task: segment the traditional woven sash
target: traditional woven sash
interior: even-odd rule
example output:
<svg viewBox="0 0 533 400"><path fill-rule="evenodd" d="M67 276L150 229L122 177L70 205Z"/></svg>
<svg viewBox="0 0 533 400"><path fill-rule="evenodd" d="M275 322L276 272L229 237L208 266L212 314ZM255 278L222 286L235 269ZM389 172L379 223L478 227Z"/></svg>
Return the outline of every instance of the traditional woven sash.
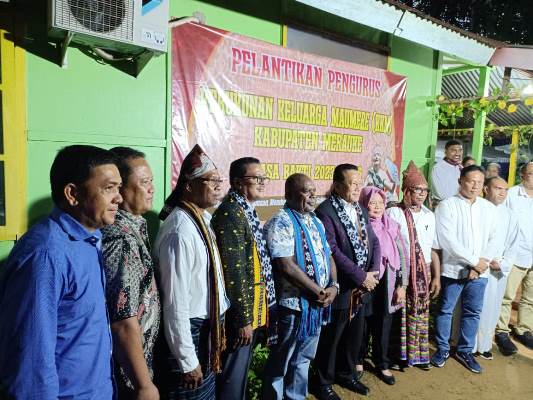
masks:
<svg viewBox="0 0 533 400"><path fill-rule="evenodd" d="M290 218L293 225L295 242L295 248L296 262L305 273L320 286L320 280L318 266L310 233L298 214L286 206L284 210ZM316 336L322 324L327 324L330 320L330 312L331 306L324 308L318 306L310 303L304 296L300 296L300 306L302 314L300 324L298 330L298 338L302 341L311 336ZM319 233L325 254L326 262L326 276L330 276L330 251L326 239L325 231L320 223L313 216L312 220Z"/></svg>
<svg viewBox="0 0 533 400"><path fill-rule="evenodd" d="M349 239L358 265L359 265L366 270L368 258L368 235L366 223L360 205L356 202L353 203L356 211L360 229L357 229L353 224L346 212L344 207L340 199L337 195L331 195L329 199ZM360 288L356 288L352 290L349 307L349 318L351 319L355 316L356 306L361 303L362 296L367 291Z"/></svg>
<svg viewBox="0 0 533 400"><path fill-rule="evenodd" d="M357 217L359 222L360 230L355 227L346 212L338 196L332 195L329 199L343 227L346 232L351 244L358 264L364 268L366 267L368 256L368 236L366 224L361 207L357 202L353 203L357 213Z"/></svg>
<svg viewBox="0 0 533 400"><path fill-rule="evenodd" d="M243 210L251 230L253 234L254 242L256 246L261 266L261 283L265 285L268 308L267 319L268 333L267 344L275 344L277 340L277 318L275 286L272 271L272 265L270 257L257 214L255 208L250 205L243 196L231 189L228 194L232 197Z"/></svg>
<svg viewBox="0 0 533 400"><path fill-rule="evenodd" d="M205 245L208 251L209 300L210 339L209 348L209 363L213 372L217 373L221 372L221 354L226 346L224 328L220 318L219 290L218 289L218 275L216 269L215 253L216 243L204 221L203 217L199 214L195 207L190 203L182 200L176 204L189 215L198 227Z"/></svg>
<svg viewBox="0 0 533 400"><path fill-rule="evenodd" d="M429 306L429 280L427 267L421 247L419 243L416 228L411 210L402 203L399 208L402 208L406 219L409 236L410 250L409 248L410 260L410 281L407 290L407 297L411 300L407 302L408 306L412 312L421 313L426 311Z"/></svg>

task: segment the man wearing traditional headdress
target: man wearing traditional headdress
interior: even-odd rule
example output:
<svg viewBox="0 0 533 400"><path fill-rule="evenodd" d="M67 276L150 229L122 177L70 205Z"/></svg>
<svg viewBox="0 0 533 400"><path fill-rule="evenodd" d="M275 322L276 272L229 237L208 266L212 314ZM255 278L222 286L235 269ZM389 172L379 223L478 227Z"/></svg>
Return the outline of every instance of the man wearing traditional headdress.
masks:
<svg viewBox="0 0 533 400"><path fill-rule="evenodd" d="M428 182L411 160L403 174L402 190L404 195L402 202L388 210L388 215L399 224L401 233L408 247L410 264L409 283L407 287L406 301L406 307L402 309L401 350L401 359L407 361L408 366L418 366L424 369L429 369L429 343L428 339L430 295L437 296L440 290L440 267L438 256L432 250L436 235L434 214L423 204L428 194Z"/></svg>
<svg viewBox="0 0 533 400"><path fill-rule="evenodd" d="M225 322L228 344L223 356L222 372L217 385L217 397L222 400L240 400L246 398L246 386L253 345L257 329L268 324L269 330L269 343L276 340L275 290L269 253L253 203L262 198L268 180L258 159L251 157L244 157L231 162L229 174L231 189L215 212L211 224L215 232L221 256L227 292L231 305L225 316Z"/></svg>
<svg viewBox="0 0 533 400"><path fill-rule="evenodd" d="M176 187L166 201L160 215L163 222L154 245L154 256L158 263L161 297L163 308L163 326L169 350L168 359L168 374L160 391L170 399L212 399L215 395L215 374L221 372L221 354L225 347L225 338L222 321L225 312L230 305L226 296L220 258L214 233L210 227L210 214L205 210L215 205L221 197L221 185L223 181L215 165L197 144L183 161Z"/></svg>

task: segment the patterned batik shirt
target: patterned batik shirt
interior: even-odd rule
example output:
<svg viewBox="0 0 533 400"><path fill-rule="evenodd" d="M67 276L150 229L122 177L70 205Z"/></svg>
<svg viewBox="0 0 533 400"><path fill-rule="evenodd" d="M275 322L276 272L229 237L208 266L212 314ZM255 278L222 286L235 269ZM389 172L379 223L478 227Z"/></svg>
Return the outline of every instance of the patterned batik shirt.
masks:
<svg viewBox="0 0 533 400"><path fill-rule="evenodd" d="M136 216L124 210L119 210L116 216L114 224L109 225L102 229L103 235L103 252L107 282L106 293L111 323L136 316L141 328L143 349L146 362L151 375L153 376L152 367L153 349L159 331L160 319L160 301L154 275L154 265L151 257L146 220L141 216ZM123 369L119 366L118 374L123 383L129 387L133 387Z"/></svg>
<svg viewBox="0 0 533 400"><path fill-rule="evenodd" d="M278 258L295 256L295 243L294 228L291 219L285 210L282 209L265 224L265 234L272 259ZM323 246L319 231L313 222L313 218L316 215L313 212L305 214L298 214L310 233L313 247L317 263L318 277L318 285L325 288L329 281L329 277L326 273L327 269L326 249ZM300 311L300 289L291 283L282 275L275 272L277 283L277 294L278 304L287 308ZM318 223L323 224L317 219Z"/></svg>

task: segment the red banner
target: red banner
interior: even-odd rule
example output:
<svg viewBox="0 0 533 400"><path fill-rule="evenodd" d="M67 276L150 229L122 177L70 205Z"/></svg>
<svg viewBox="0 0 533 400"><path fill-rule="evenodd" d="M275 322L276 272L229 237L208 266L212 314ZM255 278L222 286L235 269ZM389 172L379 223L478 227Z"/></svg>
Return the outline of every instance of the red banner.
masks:
<svg viewBox="0 0 533 400"><path fill-rule="evenodd" d="M384 187L390 200L397 198L402 148L406 84L406 78L380 69L314 55L284 48L203 25L187 23L172 30L172 184L176 182L182 160L195 143L199 143L219 168L223 176L227 176L230 162L245 155L260 159L266 173L272 179L266 190L267 198L259 206L280 206L284 191L284 181L290 175L297 172L305 173L315 180L319 194L324 194L330 187L334 167L341 163L351 163L363 167L364 178L368 184Z"/></svg>

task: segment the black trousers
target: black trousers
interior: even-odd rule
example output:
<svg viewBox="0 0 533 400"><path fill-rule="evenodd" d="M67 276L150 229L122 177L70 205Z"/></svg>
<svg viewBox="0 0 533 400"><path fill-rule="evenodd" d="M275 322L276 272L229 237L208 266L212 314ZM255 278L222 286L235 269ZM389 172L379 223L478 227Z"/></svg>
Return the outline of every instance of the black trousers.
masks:
<svg viewBox="0 0 533 400"><path fill-rule="evenodd" d="M365 328L365 320L364 313L359 310L351 321L349 318L349 310L333 310L331 323L322 328L314 364L317 375L317 382L319 386L331 385L336 381L350 381L356 377L355 362L358 356L363 341Z"/></svg>
<svg viewBox="0 0 533 400"><path fill-rule="evenodd" d="M389 345L391 328L394 314L389 312L388 303L388 288L387 271L380 281L372 296L372 300L367 311L367 323L368 329L365 329L363 343L361 347L361 351L358 357L360 364L366 356L368 348L369 334L372 336L372 360L378 370L384 370L389 368L391 364L389 357Z"/></svg>

